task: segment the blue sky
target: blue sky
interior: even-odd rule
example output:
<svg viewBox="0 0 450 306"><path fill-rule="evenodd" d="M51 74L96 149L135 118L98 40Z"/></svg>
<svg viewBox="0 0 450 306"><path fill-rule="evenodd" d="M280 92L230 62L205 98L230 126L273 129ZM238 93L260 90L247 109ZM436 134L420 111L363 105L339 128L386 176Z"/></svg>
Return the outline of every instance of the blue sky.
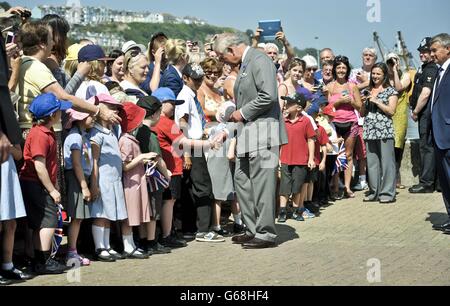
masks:
<svg viewBox="0 0 450 306"><path fill-rule="evenodd" d="M431 0L427 1L407 0L319 0L312 1L296 0L228 0L224 1L210 0L153 0L149 1L87 0L81 0L81 5L100 6L137 11L148 10L157 12L170 13L177 16L193 16L203 19L214 25L229 26L243 31L256 28L258 20L271 19L281 19L284 30L291 43L300 48L312 47L319 48L330 47L334 49L336 54L346 54L354 65L360 65L360 57L361 51L365 46L374 46L372 32L377 31L387 48L393 48L395 43L396 31L401 30L409 48L417 59L416 49L423 37L450 31L450 19L448 15L450 8L450 0ZM368 1L375 1L380 3L381 11L381 22L371 23L367 21L367 14L370 9L367 5ZM42 0L19 0L9 2L13 5L20 5L32 8L37 5L44 4L62 5L66 1Z"/></svg>

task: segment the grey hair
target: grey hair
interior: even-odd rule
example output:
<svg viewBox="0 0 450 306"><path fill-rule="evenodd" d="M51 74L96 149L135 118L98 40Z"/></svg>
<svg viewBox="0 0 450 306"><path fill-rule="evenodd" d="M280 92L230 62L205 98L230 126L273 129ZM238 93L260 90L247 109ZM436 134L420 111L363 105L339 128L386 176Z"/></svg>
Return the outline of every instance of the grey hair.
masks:
<svg viewBox="0 0 450 306"><path fill-rule="evenodd" d="M430 45L433 45L435 43L439 43L441 46L446 47L450 47L450 35L447 33L442 33L433 37L430 43Z"/></svg>
<svg viewBox="0 0 450 306"><path fill-rule="evenodd" d="M216 52L224 54L227 50L227 48L234 46L239 46L237 45L243 44L248 45L249 43L248 39L245 34L239 33L225 33L217 35L214 41L214 49Z"/></svg>
<svg viewBox="0 0 450 306"><path fill-rule="evenodd" d="M374 58L378 58L378 53L376 49L371 47L366 47L368 48L364 48L362 54L363 52L363 54L367 52L371 53L376 57Z"/></svg>

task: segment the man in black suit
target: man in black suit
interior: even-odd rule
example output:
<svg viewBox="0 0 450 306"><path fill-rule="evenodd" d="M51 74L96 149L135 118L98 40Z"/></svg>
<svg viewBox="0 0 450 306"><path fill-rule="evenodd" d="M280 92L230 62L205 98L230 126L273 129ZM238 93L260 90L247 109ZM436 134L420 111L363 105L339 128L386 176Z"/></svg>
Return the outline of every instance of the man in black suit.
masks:
<svg viewBox="0 0 450 306"><path fill-rule="evenodd" d="M431 128L434 146L435 146L436 164L438 170L438 174L441 185L444 201L449 216L450 218L450 135L449 133L450 123L450 36L447 32L436 36L431 41L431 54L434 61L439 67L439 69L434 86L433 91L429 105L431 114ZM450 234L450 219L445 224L432 226L434 229L442 231L447 234Z"/></svg>

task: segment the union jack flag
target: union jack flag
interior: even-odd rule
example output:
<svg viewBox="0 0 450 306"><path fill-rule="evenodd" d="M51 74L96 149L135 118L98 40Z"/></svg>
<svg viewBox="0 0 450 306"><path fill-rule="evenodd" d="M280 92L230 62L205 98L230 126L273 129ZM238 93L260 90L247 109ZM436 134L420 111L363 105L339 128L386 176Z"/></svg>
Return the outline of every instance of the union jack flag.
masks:
<svg viewBox="0 0 450 306"><path fill-rule="evenodd" d="M332 175L345 171L348 167L347 157L345 151L345 146L343 142L340 146L335 165Z"/></svg>
<svg viewBox="0 0 450 306"><path fill-rule="evenodd" d="M63 238L63 210L62 212L63 206L60 204L58 204L58 211L57 216L58 214L58 220L57 227L53 236L52 241L52 246L51 257L55 257L57 253Z"/></svg>
<svg viewBox="0 0 450 306"><path fill-rule="evenodd" d="M156 163L152 164L147 164L146 172L148 187L149 185L149 191L151 192L155 192L159 190L163 190L169 187L169 182L165 177L165 176L160 173L158 169L156 169Z"/></svg>

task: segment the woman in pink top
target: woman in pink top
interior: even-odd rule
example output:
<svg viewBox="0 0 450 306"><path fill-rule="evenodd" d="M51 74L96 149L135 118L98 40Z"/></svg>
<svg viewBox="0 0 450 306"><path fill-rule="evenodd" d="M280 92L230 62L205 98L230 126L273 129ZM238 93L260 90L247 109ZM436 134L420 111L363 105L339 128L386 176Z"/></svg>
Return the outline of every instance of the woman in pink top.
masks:
<svg viewBox="0 0 450 306"><path fill-rule="evenodd" d="M333 121L335 125L338 136L344 138L348 164L348 168L345 172L345 196L348 198L354 198L354 195L350 187L352 177L353 165L353 153L359 130L358 125L358 119L355 110L359 111L362 104L359 89L354 84L349 82L349 78L351 70L348 58L344 56L339 56L335 58L333 65L333 77L335 81L332 82L327 86L329 90L329 95L328 97L329 103L333 104L336 111L336 115Z"/></svg>

